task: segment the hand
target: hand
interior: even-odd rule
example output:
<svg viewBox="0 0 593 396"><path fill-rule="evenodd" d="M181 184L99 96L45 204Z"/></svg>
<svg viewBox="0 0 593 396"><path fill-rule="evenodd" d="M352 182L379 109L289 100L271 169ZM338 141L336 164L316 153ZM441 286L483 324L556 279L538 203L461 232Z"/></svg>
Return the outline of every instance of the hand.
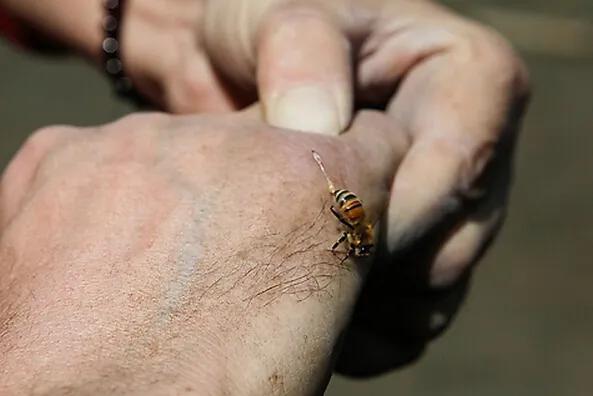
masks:
<svg viewBox="0 0 593 396"><path fill-rule="evenodd" d="M271 125L336 135L349 124L353 106L381 108L407 132L412 144L393 182L382 261L362 297L339 369L352 374L368 374L383 371L417 356L427 339L439 333L449 322L460 301L471 267L483 254L502 224L509 187L514 141L528 93L526 71L508 44L492 31L428 1L359 0L261 1L237 0L189 1L130 0L124 35L124 62L138 89L162 107L174 112L225 111L239 108L258 97L262 101L265 118ZM82 19L77 34L53 27L60 37L86 37L86 53L99 49L97 34L88 31L100 21L100 6L89 1L76 6L99 10ZM382 284L381 278L399 282L407 289ZM2 0L24 8L29 1ZM59 24L61 12L49 20ZM60 1L38 3L46 8ZM369 351L365 359L354 351ZM388 351L378 360L377 351ZM415 311L408 307L422 305Z"/></svg>
<svg viewBox="0 0 593 396"><path fill-rule="evenodd" d="M321 153L331 176L360 195L370 216L377 218L386 200L393 171L408 145L406 140L381 113L362 112L344 136L331 137L272 129L247 112L228 116L176 117L158 114L135 115L99 128L52 127L34 134L11 163L0 181L0 373L0 394L53 393L66 389L75 393L96 394L116 393L167 394L182 392L205 394L312 394L326 386L338 337L343 332L369 263L343 262L328 251L342 229L329 211L330 198L325 180L311 156L311 148Z"/></svg>
<svg viewBox="0 0 593 396"><path fill-rule="evenodd" d="M464 19L433 3L424 1L351 1L261 2L222 0L207 3L204 39L215 67L238 85L256 87L264 106L266 119L273 125L322 133L337 133L349 123L353 93L357 107L378 107L405 129L412 143L393 182L381 254L360 300L338 369L353 375L367 375L384 371L415 358L430 338L440 333L450 322L462 299L471 269L493 240L503 221L511 177L511 165L515 138L528 96L527 74L523 65L505 40L488 28Z"/></svg>

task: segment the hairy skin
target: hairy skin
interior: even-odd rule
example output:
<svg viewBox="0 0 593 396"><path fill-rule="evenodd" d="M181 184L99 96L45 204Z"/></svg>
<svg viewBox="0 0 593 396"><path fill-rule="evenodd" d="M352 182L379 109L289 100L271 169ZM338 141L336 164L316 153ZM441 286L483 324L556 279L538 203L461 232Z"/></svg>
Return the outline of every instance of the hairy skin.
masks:
<svg viewBox="0 0 593 396"><path fill-rule="evenodd" d="M346 325L369 263L339 262L328 250L341 229L330 213L327 186L311 156L311 148L323 154L333 177L361 195L371 214L382 211L393 170L406 147L406 140L377 113L361 114L349 133L336 138L272 129L245 113L226 117L173 117L157 114L134 115L100 128L55 127L36 133L14 159L1 180L0 201L0 393L5 394L211 394L315 394L326 387L338 339ZM376 158L372 168L361 164L366 155Z"/></svg>
<svg viewBox="0 0 593 396"><path fill-rule="evenodd" d="M378 375L418 358L427 342L448 328L465 292L471 272L500 230L508 202L515 141L529 95L529 80L525 66L506 40L491 29L455 13L430 0L129 0L126 7L121 46L123 65L139 93L159 108L175 113L230 112L260 101L264 121L277 127L334 135L342 134L360 108L381 109L407 133L411 145L394 178L383 231L382 254L365 285L336 368L341 373L356 376ZM101 0L72 1L58 0L0 0L0 5L44 34L83 54L103 68L100 52Z"/></svg>

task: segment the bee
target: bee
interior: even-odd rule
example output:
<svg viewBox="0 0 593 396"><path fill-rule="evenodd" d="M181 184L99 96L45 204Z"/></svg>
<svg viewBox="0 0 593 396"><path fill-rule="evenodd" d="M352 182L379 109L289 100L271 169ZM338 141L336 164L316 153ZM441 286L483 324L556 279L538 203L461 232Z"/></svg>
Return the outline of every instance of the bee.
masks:
<svg viewBox="0 0 593 396"><path fill-rule="evenodd" d="M330 206L330 210L335 217L347 228L331 248L331 252L335 252L337 247L347 241L348 251L344 260L350 256L359 257L367 257L372 253L374 233L373 232L373 226L367 219L365 211L362 202L355 193L345 189L336 189L327 172L320 156L316 151L312 150L313 157L321 170L327 182L329 190L335 201L335 205Z"/></svg>

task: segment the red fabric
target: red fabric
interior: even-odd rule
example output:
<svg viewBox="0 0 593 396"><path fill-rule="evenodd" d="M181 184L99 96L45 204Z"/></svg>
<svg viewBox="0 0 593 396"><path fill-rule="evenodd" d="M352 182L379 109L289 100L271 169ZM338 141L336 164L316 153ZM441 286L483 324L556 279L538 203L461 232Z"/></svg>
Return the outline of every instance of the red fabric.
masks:
<svg viewBox="0 0 593 396"><path fill-rule="evenodd" d="M30 43L30 32L21 24L9 15L9 13L0 6L0 34L6 38L14 43L18 44L22 46L28 46Z"/></svg>

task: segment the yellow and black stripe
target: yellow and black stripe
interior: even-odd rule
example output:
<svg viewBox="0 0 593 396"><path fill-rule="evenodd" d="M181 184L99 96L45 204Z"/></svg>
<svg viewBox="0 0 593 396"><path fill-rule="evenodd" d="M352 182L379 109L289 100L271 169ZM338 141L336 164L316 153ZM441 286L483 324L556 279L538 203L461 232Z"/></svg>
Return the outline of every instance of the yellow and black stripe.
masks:
<svg viewBox="0 0 593 396"><path fill-rule="evenodd" d="M357 225L361 221L362 221L365 215L362 202L355 194L350 191L342 189L339 189L334 192L335 201L340 211L347 220L353 225Z"/></svg>

